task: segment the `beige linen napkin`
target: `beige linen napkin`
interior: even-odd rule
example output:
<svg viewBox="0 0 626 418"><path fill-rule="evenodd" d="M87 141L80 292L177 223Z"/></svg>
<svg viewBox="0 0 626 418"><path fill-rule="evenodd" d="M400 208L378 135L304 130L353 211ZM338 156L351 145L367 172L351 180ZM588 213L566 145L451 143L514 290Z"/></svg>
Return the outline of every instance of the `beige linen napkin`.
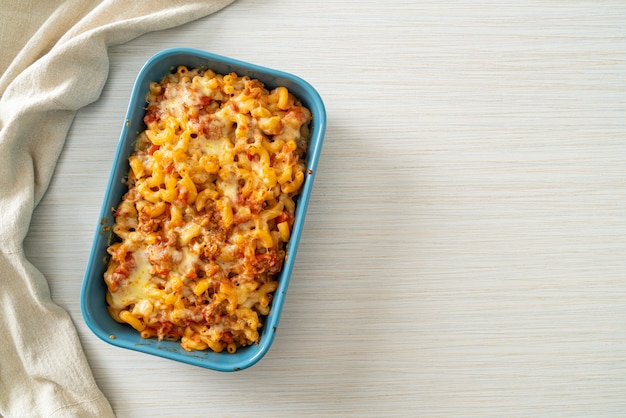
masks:
<svg viewBox="0 0 626 418"><path fill-rule="evenodd" d="M0 417L113 417L112 408L95 383L69 315L52 301L45 277L27 261L23 249L23 240L27 233L33 211L46 190L76 110L96 100L99 96L108 74L107 46L124 43L144 33L176 26L210 14L229 4L233 0L156 0L146 1L108 0L68 0L62 1L4 0L0 12L0 115L0 336Z"/></svg>

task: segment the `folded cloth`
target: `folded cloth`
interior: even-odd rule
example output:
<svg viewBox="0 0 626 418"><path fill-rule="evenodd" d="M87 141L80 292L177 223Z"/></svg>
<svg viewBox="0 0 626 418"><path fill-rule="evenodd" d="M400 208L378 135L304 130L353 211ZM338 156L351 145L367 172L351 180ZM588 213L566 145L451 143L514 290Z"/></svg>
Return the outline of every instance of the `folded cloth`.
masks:
<svg viewBox="0 0 626 418"><path fill-rule="evenodd" d="M46 279L25 257L23 246L33 211L47 188L75 112L98 98L108 75L107 47L126 42L144 33L176 26L210 14L229 4L234 0L154 0L143 2L120 0L72 0L45 2L31 0L4 0L0 16L0 72L0 161L0 336L0 417L113 417L112 407L96 384L86 359L70 316L52 301Z"/></svg>

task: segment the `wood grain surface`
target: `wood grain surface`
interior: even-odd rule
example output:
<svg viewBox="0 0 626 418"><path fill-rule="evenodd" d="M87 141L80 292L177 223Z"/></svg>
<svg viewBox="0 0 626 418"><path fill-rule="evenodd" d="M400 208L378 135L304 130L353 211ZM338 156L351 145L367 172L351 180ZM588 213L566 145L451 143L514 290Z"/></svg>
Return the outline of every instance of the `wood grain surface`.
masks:
<svg viewBox="0 0 626 418"><path fill-rule="evenodd" d="M34 215L26 246L31 261L48 277L54 300L71 312L97 381L119 417L351 416L482 417L626 416L626 34L626 2L609 0L531 1L337 1L240 0L219 13L175 29L152 33L110 51L110 77L100 100L78 112L50 187ZM145 61L159 50L178 46L193 47L297 74L315 86L327 105L328 129L292 280L275 343L265 358L251 369L226 375L114 347L95 338L80 315L79 293L98 214L134 78Z"/></svg>

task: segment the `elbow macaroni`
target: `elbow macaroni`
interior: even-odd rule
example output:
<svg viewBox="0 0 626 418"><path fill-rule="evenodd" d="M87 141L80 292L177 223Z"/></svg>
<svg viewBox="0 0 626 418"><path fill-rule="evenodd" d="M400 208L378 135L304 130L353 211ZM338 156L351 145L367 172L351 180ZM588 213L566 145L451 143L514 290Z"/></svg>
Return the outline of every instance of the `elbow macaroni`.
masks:
<svg viewBox="0 0 626 418"><path fill-rule="evenodd" d="M114 232L119 239L107 249L111 257L104 278L108 288L107 299L108 309L114 320L131 325L144 338L179 341L184 349L236 352L238 348L258 342L263 319L269 312L273 293L278 287L277 276L282 267L294 220L295 200L304 183L306 167L304 162L311 114L284 86L268 91L260 81L234 73L221 75L211 71L180 66L158 83L152 81L147 95L146 130L138 136L135 150L129 159L128 190L115 212Z"/></svg>

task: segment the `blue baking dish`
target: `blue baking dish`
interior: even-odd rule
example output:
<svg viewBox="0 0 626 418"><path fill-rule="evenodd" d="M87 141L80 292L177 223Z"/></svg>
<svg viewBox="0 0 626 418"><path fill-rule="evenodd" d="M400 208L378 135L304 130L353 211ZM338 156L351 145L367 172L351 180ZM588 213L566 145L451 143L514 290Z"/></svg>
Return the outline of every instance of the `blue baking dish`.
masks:
<svg viewBox="0 0 626 418"><path fill-rule="evenodd" d="M243 370L257 363L268 351L275 337L293 268L322 147L326 124L325 108L321 97L311 85L299 77L283 72L198 50L186 48L176 48L163 51L150 58L139 72L134 85L103 201L81 290L81 312L88 327L102 340L113 345L205 368L225 372ZM311 135L306 156L307 172L302 192L297 201L296 218L288 247L286 260L278 279L279 285L274 295L269 315L265 319L258 344L238 349L236 353L204 351L184 351L178 342L143 339L130 325L117 323L108 314L106 300L106 286L103 277L108 259L107 248L113 240L112 225L114 221L111 208L117 207L127 189L123 181L129 170L128 158L132 152L137 135L145 129L143 119L146 103L145 98L151 81L160 81L163 76L179 65L185 65L190 68L209 68L218 73L225 74L232 72L261 80L269 90L278 86L286 86L312 113Z"/></svg>

